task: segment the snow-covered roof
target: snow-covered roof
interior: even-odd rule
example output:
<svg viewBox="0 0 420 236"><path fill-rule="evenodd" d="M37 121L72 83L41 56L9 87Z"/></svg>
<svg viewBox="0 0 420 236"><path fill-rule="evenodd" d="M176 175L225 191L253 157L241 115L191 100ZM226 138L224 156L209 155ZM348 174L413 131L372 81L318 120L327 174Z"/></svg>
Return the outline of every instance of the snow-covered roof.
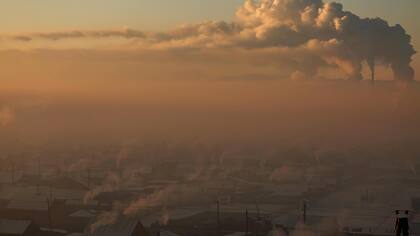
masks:
<svg viewBox="0 0 420 236"><path fill-rule="evenodd" d="M85 234L81 233L71 233L69 234L65 235L67 236L82 236Z"/></svg>
<svg viewBox="0 0 420 236"><path fill-rule="evenodd" d="M7 209L20 210L43 211L47 211L48 209L47 201L45 200L41 200L35 199L33 200L12 200L6 207Z"/></svg>
<svg viewBox="0 0 420 236"><path fill-rule="evenodd" d="M119 221L113 224L109 225L105 225L98 228L93 232L88 233L87 235L90 236L131 236L138 225L142 223L136 220L119 220Z"/></svg>
<svg viewBox="0 0 420 236"><path fill-rule="evenodd" d="M160 234L160 236L178 236L178 235L172 232L168 231L161 231Z"/></svg>
<svg viewBox="0 0 420 236"><path fill-rule="evenodd" d="M70 217L87 218L92 218L96 216L95 214L87 210L79 210L75 212L71 214L70 213Z"/></svg>
<svg viewBox="0 0 420 236"><path fill-rule="evenodd" d="M9 185L3 186L0 190L0 195L2 199L29 199L38 198L44 200L52 194L55 199L83 199L86 192L82 190L62 189L56 189L42 186L38 187L34 186L16 186Z"/></svg>
<svg viewBox="0 0 420 236"><path fill-rule="evenodd" d="M82 199L67 199L65 202L66 205L83 206L81 205L86 206L93 206L98 205L98 201L94 200L90 200L86 202Z"/></svg>
<svg viewBox="0 0 420 236"><path fill-rule="evenodd" d="M1 219L0 222L0 234L15 235L20 235L24 233L32 223L32 221L28 220L9 220Z"/></svg>
<svg viewBox="0 0 420 236"><path fill-rule="evenodd" d="M230 234L224 236L244 236L247 234L244 232L237 232Z"/></svg>

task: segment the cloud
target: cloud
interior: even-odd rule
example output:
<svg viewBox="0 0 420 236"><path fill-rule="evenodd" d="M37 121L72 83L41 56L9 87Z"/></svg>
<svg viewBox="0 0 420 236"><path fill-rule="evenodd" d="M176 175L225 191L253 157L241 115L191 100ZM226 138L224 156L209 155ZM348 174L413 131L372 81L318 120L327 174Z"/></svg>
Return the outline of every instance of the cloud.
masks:
<svg viewBox="0 0 420 236"><path fill-rule="evenodd" d="M348 78L358 80L363 79L362 72L362 64L366 61L372 72L372 79L374 79L376 64L392 68L395 80L414 80L414 70L411 66L412 57L416 53L411 43L411 38L401 25L390 26L385 20L378 18L362 18L351 12L345 11L342 4L334 2L325 2L321 0L246 0L236 13L236 20L232 22L216 21L208 21L195 24L187 24L166 32L145 32L131 29L94 31L68 31L44 33L36 33L12 36L14 40L28 42L37 39L51 40L58 41L64 39L91 38L97 39L117 37L135 40L130 46L134 45L143 49L162 50L185 50L222 49L230 48L251 50L266 49L273 49L283 53L283 58L289 58L288 63L293 64L297 67L293 73L295 78L312 78L322 67L331 66L337 67L346 74Z"/></svg>
<svg viewBox="0 0 420 236"><path fill-rule="evenodd" d="M62 31L39 33L35 33L23 34L12 36L13 39L17 41L22 41L27 42L38 39L53 40L55 41L60 40L68 39L87 38L105 38L118 37L130 39L137 38L143 38L147 36L141 31L126 28L119 30L80 30Z"/></svg>
<svg viewBox="0 0 420 236"><path fill-rule="evenodd" d="M297 50L321 61L338 66L352 79L362 79L362 62L367 61L373 71L376 62L393 68L395 79L402 80L412 80L414 76L414 71L410 64L415 52L411 43L411 38L400 25L390 26L386 21L379 19L362 18L350 12L344 11L342 5L338 3L325 3L320 0L300 0L296 1L284 0L262 0L257 2L247 0L241 8L236 13L237 21L233 23L219 22L212 21L198 24L185 25L168 33L163 33L164 37L151 38L153 47L162 48L208 48L227 47L252 48L284 48L293 51ZM318 66L308 67L307 63L301 63L301 73L311 76L316 72Z"/></svg>

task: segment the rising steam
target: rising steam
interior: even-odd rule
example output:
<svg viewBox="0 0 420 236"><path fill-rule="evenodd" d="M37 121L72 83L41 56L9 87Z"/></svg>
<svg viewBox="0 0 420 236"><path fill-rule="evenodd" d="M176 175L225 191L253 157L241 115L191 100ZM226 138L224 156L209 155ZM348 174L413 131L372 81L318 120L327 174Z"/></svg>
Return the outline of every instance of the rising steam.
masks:
<svg viewBox="0 0 420 236"><path fill-rule="evenodd" d="M321 0L263 0L257 1L247 0L243 6L236 13L237 21L233 23L213 22L185 26L166 34L161 35L160 39L171 47L178 46L213 47L238 47L250 49L255 48L281 48L292 51L291 55L304 53L305 57L293 58L300 68L299 72L301 76L311 77L315 75L319 67L327 65L339 66L351 79L362 79L362 63L366 61L372 71L372 79L374 79L375 64L379 64L391 67L397 80L414 80L414 71L410 64L415 51L411 43L411 38L400 25L391 26L384 20L377 18L362 18L350 12L343 10L343 6L338 3L325 3Z"/></svg>

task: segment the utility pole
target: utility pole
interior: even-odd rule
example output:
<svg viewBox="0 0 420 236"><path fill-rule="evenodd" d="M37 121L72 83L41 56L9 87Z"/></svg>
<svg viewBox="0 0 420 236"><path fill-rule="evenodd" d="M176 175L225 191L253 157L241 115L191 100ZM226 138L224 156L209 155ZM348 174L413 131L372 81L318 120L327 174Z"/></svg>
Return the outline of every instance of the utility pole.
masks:
<svg viewBox="0 0 420 236"><path fill-rule="evenodd" d="M370 196L369 189L367 189L366 192L367 203L370 204Z"/></svg>
<svg viewBox="0 0 420 236"><path fill-rule="evenodd" d="M259 234L259 224L261 219L260 212L259 204L257 199L255 199L255 203L257 212L257 216L255 222L255 236L258 236Z"/></svg>
<svg viewBox="0 0 420 236"><path fill-rule="evenodd" d="M40 166L41 164L40 156L38 156L38 174L37 189L37 193L39 196L40 192L40 188L41 174Z"/></svg>
<svg viewBox="0 0 420 236"><path fill-rule="evenodd" d="M50 184L49 188L50 198L51 203L53 200L53 195L52 186Z"/></svg>
<svg viewBox="0 0 420 236"><path fill-rule="evenodd" d="M52 204L50 200L50 199L47 198L46 200L47 204L47 211L49 224L49 228L52 229L52 216L51 212Z"/></svg>
<svg viewBox="0 0 420 236"><path fill-rule="evenodd" d="M218 236L222 235L221 234L221 230L220 219L220 202L218 198L217 203L217 224Z"/></svg>
<svg viewBox="0 0 420 236"><path fill-rule="evenodd" d="M91 179L91 170L89 167L88 169L87 184L89 191L91 189L90 187L91 183L90 185Z"/></svg>
<svg viewBox="0 0 420 236"><path fill-rule="evenodd" d="M307 208L307 202L305 199L303 202L303 222L306 226L306 222Z"/></svg>
<svg viewBox="0 0 420 236"><path fill-rule="evenodd" d="M11 176L12 178L11 181L13 185L15 182L15 164L16 163L12 162L12 176Z"/></svg>
<svg viewBox="0 0 420 236"><path fill-rule="evenodd" d="M260 211L259 204L257 199L255 199L255 203L257 212L257 217L259 220L261 216L260 215Z"/></svg>
<svg viewBox="0 0 420 236"><path fill-rule="evenodd" d="M249 232L249 215L248 210L247 208L245 213L246 219L246 232L245 236L248 236Z"/></svg>
<svg viewBox="0 0 420 236"><path fill-rule="evenodd" d="M52 187L50 184L49 189L49 199L47 199L48 214L49 222L49 226L51 230L52 228L52 207L54 202L53 198L53 194Z"/></svg>

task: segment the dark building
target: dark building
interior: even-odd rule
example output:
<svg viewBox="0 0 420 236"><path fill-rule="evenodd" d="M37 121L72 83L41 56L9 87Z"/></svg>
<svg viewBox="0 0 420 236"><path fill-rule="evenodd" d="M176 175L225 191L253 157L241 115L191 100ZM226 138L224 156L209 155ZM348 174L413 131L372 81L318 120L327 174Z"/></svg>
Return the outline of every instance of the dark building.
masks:
<svg viewBox="0 0 420 236"><path fill-rule="evenodd" d="M118 221L112 224L101 226L93 230L89 227L86 230L84 235L87 236L148 236L148 234L146 230L140 221L133 219L119 219Z"/></svg>
<svg viewBox="0 0 420 236"><path fill-rule="evenodd" d="M38 227L30 220L16 220L0 219L0 236L27 236L40 235L40 231Z"/></svg>

